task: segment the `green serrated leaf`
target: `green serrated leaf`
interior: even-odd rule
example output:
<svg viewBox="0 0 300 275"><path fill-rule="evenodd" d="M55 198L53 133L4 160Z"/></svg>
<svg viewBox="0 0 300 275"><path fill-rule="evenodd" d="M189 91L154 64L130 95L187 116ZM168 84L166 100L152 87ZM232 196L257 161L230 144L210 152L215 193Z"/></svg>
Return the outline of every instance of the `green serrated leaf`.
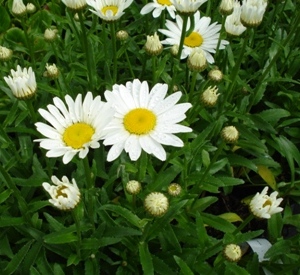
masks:
<svg viewBox="0 0 300 275"><path fill-rule="evenodd" d="M176 262L180 268L181 274L186 275L191 275L195 274L193 272L185 262L179 257L175 255L173 256Z"/></svg>
<svg viewBox="0 0 300 275"><path fill-rule="evenodd" d="M16 271L24 259L34 240L30 240L17 252L11 260L6 267L2 272L3 275L7 275L12 274Z"/></svg>
<svg viewBox="0 0 300 275"><path fill-rule="evenodd" d="M143 274L148 275L152 275L154 274L154 270L153 265L152 258L148 248L148 246L146 242L140 242L139 245L139 251L140 261L142 266L143 272Z"/></svg>
<svg viewBox="0 0 300 275"><path fill-rule="evenodd" d="M123 206L108 204L101 206L99 210L108 210L118 214L123 217L130 223L135 226L139 228L141 228L141 222L140 218L127 209L122 207Z"/></svg>

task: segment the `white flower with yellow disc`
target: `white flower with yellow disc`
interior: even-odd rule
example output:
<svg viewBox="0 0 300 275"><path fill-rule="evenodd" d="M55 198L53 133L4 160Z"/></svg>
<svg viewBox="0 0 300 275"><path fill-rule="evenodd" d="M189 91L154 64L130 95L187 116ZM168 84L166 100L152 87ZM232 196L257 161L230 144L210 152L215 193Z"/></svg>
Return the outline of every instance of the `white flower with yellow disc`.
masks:
<svg viewBox="0 0 300 275"><path fill-rule="evenodd" d="M53 99L54 105L50 104L46 107L49 110L41 109L38 110L42 117L52 125L39 122L35 124L39 132L47 138L45 138L34 140L41 143L39 146L49 151L46 154L47 157L58 157L63 156L63 163L66 164L70 162L74 156L78 153L80 158L85 158L89 151L89 147L94 149L100 147L99 140L103 139L104 135L103 129L109 123L113 116L114 110L106 103L101 101L100 96L93 97L91 92L88 92L82 102L82 95L78 94L75 101L68 95L65 96L66 105L60 98L56 97Z"/></svg>
<svg viewBox="0 0 300 275"><path fill-rule="evenodd" d="M151 2L145 5L142 9L140 13L143 15L152 12L152 16L155 18L159 17L164 10L166 9L171 17L174 19L175 17L175 12L176 10L170 0L153 0L153 2Z"/></svg>
<svg viewBox="0 0 300 275"><path fill-rule="evenodd" d="M90 9L90 11L105 21L115 21L119 19L124 14L124 10L131 5L131 4L133 0L87 0L87 4L93 8L94 10Z"/></svg>
<svg viewBox="0 0 300 275"><path fill-rule="evenodd" d="M191 33L184 38L183 48L180 59L183 59L190 55L193 49L197 48L201 48L204 52L208 63L214 63L214 59L211 53L215 53L217 47L220 34L221 25L215 22L211 24L211 17L204 17L200 18L200 12L198 11L193 15L195 24L193 29ZM169 20L166 21L166 28L169 30L163 29L159 29L159 31L168 37L161 43L173 46L174 45L179 45L183 26L183 20L178 14L176 17L176 23ZM220 44L219 49L224 49L229 42L225 40L221 40ZM190 30L190 19L188 19L186 31Z"/></svg>
<svg viewBox="0 0 300 275"><path fill-rule="evenodd" d="M149 91L148 83L145 81L141 82L137 78L131 82L127 82L126 86L122 85L114 85L112 91L105 91L105 98L116 111L113 121L106 127L107 135L104 141L104 145L112 145L108 153L107 160L112 161L119 157L123 149L128 153L131 160L136 161L140 156L143 149L147 154L152 154L162 161L166 160L166 153L162 145L169 145L177 147L183 147L183 141L173 134L178 133L191 132L192 128L177 124L186 118L185 113L192 105L189 103L184 103L176 104L182 96L182 92L177 92L165 98L168 89L168 85L158 83Z"/></svg>

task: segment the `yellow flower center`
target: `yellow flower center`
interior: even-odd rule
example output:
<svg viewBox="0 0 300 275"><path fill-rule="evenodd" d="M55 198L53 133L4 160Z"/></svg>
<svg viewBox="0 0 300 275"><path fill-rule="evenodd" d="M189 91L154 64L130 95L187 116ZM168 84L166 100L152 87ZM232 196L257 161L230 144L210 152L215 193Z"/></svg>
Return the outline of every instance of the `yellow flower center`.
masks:
<svg viewBox="0 0 300 275"><path fill-rule="evenodd" d="M67 189L67 187L63 185L58 187L57 188L57 194L56 196L57 200L59 196L61 196L67 198L68 197L66 193L62 192L64 189Z"/></svg>
<svg viewBox="0 0 300 275"><path fill-rule="evenodd" d="M104 15L106 15L107 11L111 11L113 12L113 16L114 14L115 16L118 11L118 6L112 5L108 6L106 6L101 9L103 10L101 10Z"/></svg>
<svg viewBox="0 0 300 275"><path fill-rule="evenodd" d="M272 202L270 200L266 200L266 201L263 205L263 207L270 206L272 205Z"/></svg>
<svg viewBox="0 0 300 275"><path fill-rule="evenodd" d="M66 145L71 147L75 149L79 149L83 147L84 144L90 141L92 137L95 132L94 128L89 125L85 123L75 123L67 128L63 134L63 140L66 144Z"/></svg>
<svg viewBox="0 0 300 275"><path fill-rule="evenodd" d="M157 0L157 3L161 5L165 5L169 6L172 5L170 1L171 0Z"/></svg>
<svg viewBox="0 0 300 275"><path fill-rule="evenodd" d="M196 32L192 32L189 36L185 37L184 41L184 45L189 46L187 47L192 47L192 48L201 46L203 42L203 38L200 34Z"/></svg>
<svg viewBox="0 0 300 275"><path fill-rule="evenodd" d="M152 130L153 130L156 124L156 115L151 111L147 109L142 108L138 108L132 110L126 114L123 121L125 129L130 133L132 134L141 135L147 134Z"/></svg>

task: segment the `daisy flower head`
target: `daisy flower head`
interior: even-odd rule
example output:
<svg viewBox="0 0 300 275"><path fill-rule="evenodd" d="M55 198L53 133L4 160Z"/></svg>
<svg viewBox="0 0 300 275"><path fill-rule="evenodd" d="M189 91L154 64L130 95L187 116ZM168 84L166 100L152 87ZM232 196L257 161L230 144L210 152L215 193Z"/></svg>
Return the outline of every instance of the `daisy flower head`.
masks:
<svg viewBox="0 0 300 275"><path fill-rule="evenodd" d="M106 103L101 101L100 96L93 97L91 92L88 92L82 102L82 95L78 94L75 101L68 95L65 96L66 105L59 97L55 97L53 100L54 105L50 104L47 106L47 110L43 109L38 110L41 115L50 125L40 122L35 124L39 132L47 138L45 138L34 140L41 143L39 146L49 151L46 154L47 157L58 157L63 156L63 163L65 164L69 163L76 154L79 153L79 158L85 158L89 151L89 147L94 149L100 147L99 140L103 139L104 135L103 128L109 123L113 116L114 110Z"/></svg>
<svg viewBox="0 0 300 275"><path fill-rule="evenodd" d="M242 24L240 19L241 13L241 6L238 0L236 0L234 3L234 7L233 12L232 14L226 17L225 24L225 29L227 33L228 34L232 36L240 36L246 29L246 27Z"/></svg>
<svg viewBox="0 0 300 275"><path fill-rule="evenodd" d="M171 0L175 8L178 13L190 15L194 14L203 3L207 2L207 0Z"/></svg>
<svg viewBox="0 0 300 275"><path fill-rule="evenodd" d="M51 199L49 199L49 202L61 210L70 210L74 208L79 203L80 199L80 192L75 180L76 179L72 179L72 183L70 183L69 179L65 176L63 176L61 182L56 176L52 176L51 179L54 184L55 185L51 185L47 182L44 182L42 185L44 189L48 192L51 197Z"/></svg>
<svg viewBox="0 0 300 275"><path fill-rule="evenodd" d="M131 4L133 0L86 0L88 5L92 7L94 9L90 9L91 12L95 14L103 20L109 22L118 20L124 14L124 10L131 5Z"/></svg>
<svg viewBox="0 0 300 275"><path fill-rule="evenodd" d="M62 1L68 8L72 10L77 11L83 10L86 6L87 4L86 0L62 0Z"/></svg>
<svg viewBox="0 0 300 275"><path fill-rule="evenodd" d="M220 35L221 25L216 23L216 22L211 24L211 17L204 17L200 18L200 13L198 10L194 15L194 28L190 34L184 38L183 48L180 59L183 59L190 55L193 49L197 48L201 48L204 52L208 63L214 63L214 59L211 53L215 53L218 44L218 40ZM179 45L183 26L183 20L178 14L176 17L176 23L169 20L166 21L166 29L159 29L159 33L160 32L168 37L161 43L173 46L174 45ZM221 40L220 44L219 49L224 49L229 42L225 40ZM186 32L190 29L191 24L190 19L188 19Z"/></svg>
<svg viewBox="0 0 300 275"><path fill-rule="evenodd" d="M185 113L192 105L188 103L175 104L181 99L182 92L177 92L165 98L168 89L168 85L158 83L149 91L148 83L145 81L141 82L137 78L132 82L127 82L126 86L122 85L114 85L112 91L106 91L105 94L106 101L116 110L113 121L106 127L107 134L104 141L104 145L112 145L108 153L107 160L112 161L119 157L123 149L128 153L131 160L136 161L140 156L143 149L147 154L152 154L162 161L166 160L166 153L162 145L168 145L178 147L183 147L183 141L173 134L178 133L191 132L192 128L177 124L186 118Z"/></svg>
<svg viewBox="0 0 300 275"><path fill-rule="evenodd" d="M11 76L5 77L4 78L7 84L10 88L14 96L19 99L28 99L32 97L33 97L36 92L37 86L35 75L31 67L22 69L18 64L16 71L12 70L11 71Z"/></svg>
<svg viewBox="0 0 300 275"><path fill-rule="evenodd" d="M162 11L166 9L171 17L172 18L174 19L175 17L175 12L176 10L170 0L153 0L153 2L146 4L142 9L140 13L143 15L152 12L152 16L155 18L159 17L161 15Z"/></svg>
<svg viewBox="0 0 300 275"><path fill-rule="evenodd" d="M278 206L282 202L283 198L279 198L277 199L278 192L276 191L272 192L270 196L268 194L267 196L268 188L269 187L265 187L261 193L257 193L252 199L250 203L250 209L254 216L258 217L259 218L269 219L273 214L281 212L284 209Z"/></svg>

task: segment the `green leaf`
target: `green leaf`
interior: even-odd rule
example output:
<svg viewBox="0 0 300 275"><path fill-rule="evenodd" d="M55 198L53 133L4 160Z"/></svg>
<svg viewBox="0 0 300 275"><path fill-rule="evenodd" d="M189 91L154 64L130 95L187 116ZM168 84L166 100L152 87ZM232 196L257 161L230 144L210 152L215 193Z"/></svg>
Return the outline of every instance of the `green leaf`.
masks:
<svg viewBox="0 0 300 275"><path fill-rule="evenodd" d="M235 263L226 262L226 265L224 274L227 275L250 275L247 270L239 266Z"/></svg>
<svg viewBox="0 0 300 275"><path fill-rule="evenodd" d="M185 262L179 257L175 255L173 256L176 262L180 268L181 274L186 275L191 275L195 274L193 272Z"/></svg>
<svg viewBox="0 0 300 275"><path fill-rule="evenodd" d="M300 214L295 214L297 215L287 216L289 217L284 217L284 224L289 224L294 226L298 228L299 231L300 229Z"/></svg>
<svg viewBox="0 0 300 275"><path fill-rule="evenodd" d="M276 134L277 132L272 126L271 124L270 124L261 117L259 115L253 114L254 115L250 115L251 120L252 120L257 128L261 130L265 131L269 133Z"/></svg>
<svg viewBox="0 0 300 275"><path fill-rule="evenodd" d="M230 165L235 166L241 167L240 166L246 167L256 172L257 172L257 166L250 160L242 156L235 154L231 154L227 155L227 158L230 164Z"/></svg>
<svg viewBox="0 0 300 275"><path fill-rule="evenodd" d="M12 259L8 264L4 270L2 271L3 273L1 274L6 275L13 274L18 268L24 259L34 240L30 240L16 253Z"/></svg>
<svg viewBox="0 0 300 275"><path fill-rule="evenodd" d="M108 210L118 214L123 217L130 223L135 226L139 228L141 228L141 222L140 218L127 209L122 207L123 206L108 204L101 206L99 210Z"/></svg>
<svg viewBox="0 0 300 275"><path fill-rule="evenodd" d="M96 238L94 238L84 239L82 242L82 249L91 250L97 250L101 247L105 247L122 241L122 238L108 237L101 237L100 239Z"/></svg>
<svg viewBox="0 0 300 275"><path fill-rule="evenodd" d="M234 231L235 230L235 226L230 223L222 218L215 216L211 214L205 213L201 213L202 218L204 223L216 229L226 233L230 233Z"/></svg>
<svg viewBox="0 0 300 275"><path fill-rule="evenodd" d="M188 200L184 200L172 205L171 206L165 215L164 213L164 216L157 218L153 224L150 227L148 234L148 238L150 239L158 235L161 230L168 224L170 220L174 218L177 215L175 214L179 214L179 210L189 201Z"/></svg>
<svg viewBox="0 0 300 275"><path fill-rule="evenodd" d="M8 189L7 189L1 193L0 196L0 204L6 201L10 196L13 192L12 190Z"/></svg>
<svg viewBox="0 0 300 275"><path fill-rule="evenodd" d="M270 238L270 241L274 240L275 241L281 237L282 235L283 223L282 216L280 213L276 213L275 215L274 213L268 221L268 230Z"/></svg>
<svg viewBox="0 0 300 275"><path fill-rule="evenodd" d="M275 109L271 109L260 112L259 115L261 118L270 123L273 125L275 125L278 121L279 119L290 116L290 112L284 109L274 108Z"/></svg>
<svg viewBox="0 0 300 275"><path fill-rule="evenodd" d="M158 190L162 190L162 189L170 184L182 170L183 168L174 165L159 173L157 177L153 183L149 184L148 189L149 192L152 192Z"/></svg>
<svg viewBox="0 0 300 275"><path fill-rule="evenodd" d="M125 227L119 226L117 227L107 227L104 232L103 237L116 237L133 236L137 236L142 235L142 232L139 230L134 229L129 227Z"/></svg>
<svg viewBox="0 0 300 275"><path fill-rule="evenodd" d="M13 226L20 225L24 224L24 220L23 217L7 217L1 216L0 219L0 228L3 227Z"/></svg>
<svg viewBox="0 0 300 275"><path fill-rule="evenodd" d="M139 251L140 261L142 266L143 272L143 274L147 275L151 275L154 274L154 270L153 265L152 258L148 248L148 246L146 242L140 242L139 245Z"/></svg>
<svg viewBox="0 0 300 275"><path fill-rule="evenodd" d="M33 244L27 253L25 257L21 267L24 274L28 274L31 266L34 264L37 258L42 247L42 243L43 242L39 241Z"/></svg>
<svg viewBox="0 0 300 275"><path fill-rule="evenodd" d="M270 169L268 169L268 167L260 165L258 165L258 173L261 177L273 190L277 190L276 182L275 177Z"/></svg>
<svg viewBox="0 0 300 275"><path fill-rule="evenodd" d="M45 236L44 237L44 241L45 243L54 244L62 244L71 243L77 241L78 241L78 236L73 232L67 232L63 231L61 232L57 232L51 233Z"/></svg>
<svg viewBox="0 0 300 275"><path fill-rule="evenodd" d="M206 196L208 197L205 197L198 199L197 200L193 205L193 208L190 210L192 211L196 210L200 212L204 211L209 206L219 200L218 199L217 197L210 196Z"/></svg>
<svg viewBox="0 0 300 275"><path fill-rule="evenodd" d="M154 269L156 273L163 275L176 275L176 273L166 264L164 260L162 260L154 255L151 255L153 262Z"/></svg>
<svg viewBox="0 0 300 275"><path fill-rule="evenodd" d="M291 241L289 240L280 240L273 245L270 248L265 254L264 258L271 258L282 255L285 255L289 253L291 248Z"/></svg>
<svg viewBox="0 0 300 275"><path fill-rule="evenodd" d="M11 22L10 17L8 13L6 8L2 6L0 6L0 15L1 13L0 20L0 33L4 33L5 31L9 29Z"/></svg>

